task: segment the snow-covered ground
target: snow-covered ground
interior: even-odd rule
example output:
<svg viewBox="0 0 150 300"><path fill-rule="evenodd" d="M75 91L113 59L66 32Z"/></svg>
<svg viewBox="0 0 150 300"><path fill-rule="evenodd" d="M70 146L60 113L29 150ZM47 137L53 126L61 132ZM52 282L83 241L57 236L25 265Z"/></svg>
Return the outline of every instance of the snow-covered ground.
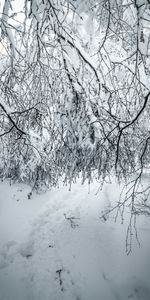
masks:
<svg viewBox="0 0 150 300"><path fill-rule="evenodd" d="M97 193L98 183L94 183L90 188L90 193L87 185L81 185L80 182L73 186L71 191L68 191L68 187L62 187L59 189L54 189L44 194L33 194L29 200L28 195L30 188L21 184L17 184L10 186L7 181L0 184L0 300L125 300L129 299L134 300L150 300L150 220L145 218L140 218L137 225L141 245L140 249L133 240L133 250L131 254L127 256L125 246L126 233L128 221L128 214L123 225L118 217L116 224L111 216L106 223L100 220L101 211L108 205L118 200L119 194L119 189L115 183L105 186L103 190Z"/></svg>

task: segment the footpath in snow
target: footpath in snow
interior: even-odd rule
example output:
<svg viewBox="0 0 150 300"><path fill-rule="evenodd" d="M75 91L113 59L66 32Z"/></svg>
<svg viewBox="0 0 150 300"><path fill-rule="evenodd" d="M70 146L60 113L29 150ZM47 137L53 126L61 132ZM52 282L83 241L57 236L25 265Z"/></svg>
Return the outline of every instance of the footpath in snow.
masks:
<svg viewBox="0 0 150 300"><path fill-rule="evenodd" d="M137 225L141 245L140 249L133 239L133 250L130 255L126 255L125 243L128 220L128 214L123 225L118 217L116 224L112 216L104 223L100 218L102 210L109 205L116 202L119 196L119 189L115 183L105 185L103 190L96 193L99 187L97 183L92 184L90 188L90 193L87 185L81 185L80 182L72 186L72 190L68 192L68 187L62 187L59 189L54 189L44 194L34 194L29 198L30 188L21 184L16 184L11 186L6 182L2 182L0 188L0 300L125 300L129 299L134 300L150 300L150 220L143 217L139 218Z"/></svg>

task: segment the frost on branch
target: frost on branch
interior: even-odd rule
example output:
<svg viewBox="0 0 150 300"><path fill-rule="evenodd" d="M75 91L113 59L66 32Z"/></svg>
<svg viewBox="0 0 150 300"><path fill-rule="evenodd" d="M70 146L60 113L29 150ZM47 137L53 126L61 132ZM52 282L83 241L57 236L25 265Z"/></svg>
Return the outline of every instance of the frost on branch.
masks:
<svg viewBox="0 0 150 300"><path fill-rule="evenodd" d="M150 6L149 1L137 1L119 0L107 1L39 0L26 1L22 8L23 19L16 19L15 8L11 10L12 1L4 1L1 20L1 43L0 62L2 66L0 73L0 92L2 100L0 114L1 142L1 159L0 170L1 178L8 177L19 180L30 182L34 188L41 186L53 186L58 184L60 178L66 183L71 184L78 176L82 176L83 182L87 179L90 183L94 175L102 184L111 174L115 174L119 181L124 180L127 185L134 177L130 197L135 199L138 194L138 187L145 170L149 169L150 113L150 89L150 32L149 28L150 20L149 12ZM19 21L19 27L15 23Z"/></svg>

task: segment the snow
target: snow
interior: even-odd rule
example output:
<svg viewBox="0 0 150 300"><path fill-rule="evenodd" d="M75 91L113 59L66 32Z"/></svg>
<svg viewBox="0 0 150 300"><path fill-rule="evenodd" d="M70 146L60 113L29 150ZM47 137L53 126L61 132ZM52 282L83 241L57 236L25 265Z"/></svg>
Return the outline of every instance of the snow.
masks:
<svg viewBox="0 0 150 300"><path fill-rule="evenodd" d="M1 20L2 25L1 26L4 34L7 36L13 51L13 54L15 54L16 46L13 34L8 25L9 13L12 7L11 6L11 2L7 0L6 0L4 4L3 12Z"/></svg>
<svg viewBox="0 0 150 300"><path fill-rule="evenodd" d="M13 112L11 108L6 104L2 98L1 98L0 102L0 106L2 106L7 114L9 115L10 114Z"/></svg>
<svg viewBox="0 0 150 300"><path fill-rule="evenodd" d="M121 225L120 219L115 223L112 216L105 223L100 220L101 211L107 206L117 201L119 193L119 189L115 182L109 185L105 185L103 190L97 193L99 187L99 183L93 183L90 187L90 194L88 185L81 185L80 182L72 186L72 190L68 192L68 187L60 187L60 189L55 189L43 194L30 194L31 188L22 184L17 184L10 186L6 181L0 184L0 236L1 240L0 249L0 300L72 300L116 300L114 299L125 300L129 299L134 300L150 300L150 267L149 254L150 249L149 220L141 217L137 225L141 244L140 249L133 240L133 250L131 254L127 256L125 250L125 242L128 219L127 215L123 225Z"/></svg>

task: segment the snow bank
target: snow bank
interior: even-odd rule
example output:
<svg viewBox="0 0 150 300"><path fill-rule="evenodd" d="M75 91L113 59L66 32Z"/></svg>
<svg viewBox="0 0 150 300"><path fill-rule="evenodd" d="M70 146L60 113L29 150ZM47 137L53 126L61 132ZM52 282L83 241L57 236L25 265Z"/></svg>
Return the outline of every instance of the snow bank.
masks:
<svg viewBox="0 0 150 300"><path fill-rule="evenodd" d="M90 188L90 193L87 185L82 186L79 182L72 187L72 191L69 192L67 186L52 190L42 195L34 194L31 198L27 196L30 192L30 188L23 185L17 185L9 186L7 182L0 184L0 236L1 240L0 253L0 299L7 300L89 300L113 300L117 299L124 300L130 299L134 300L138 299L145 300L150 300L150 264L149 259L150 247L149 220L140 218L138 225L139 238L141 242L141 248L133 244L133 252L127 257L125 250L125 242L128 220L126 220L123 226L118 218L116 224L111 216L105 224L100 219L100 215L102 210L111 203L117 201L119 196L119 189L115 183L105 186L102 192L96 193L99 187L98 183L94 183Z"/></svg>

